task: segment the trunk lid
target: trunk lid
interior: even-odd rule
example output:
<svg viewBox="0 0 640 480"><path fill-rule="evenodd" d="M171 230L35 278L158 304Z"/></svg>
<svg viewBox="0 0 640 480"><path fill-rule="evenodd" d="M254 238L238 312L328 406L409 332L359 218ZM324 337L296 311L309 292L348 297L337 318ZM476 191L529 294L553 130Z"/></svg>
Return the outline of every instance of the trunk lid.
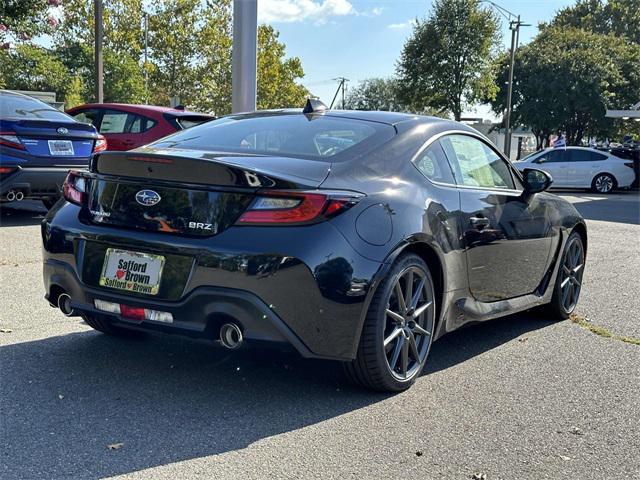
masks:
<svg viewBox="0 0 640 480"><path fill-rule="evenodd" d="M28 165L35 167L67 166L86 165L87 159L91 156L97 134L93 126L73 121L68 122L41 120L21 120L13 122L13 129L28 153L35 159Z"/></svg>
<svg viewBox="0 0 640 480"><path fill-rule="evenodd" d="M92 175L88 190L88 213L91 221L98 224L188 236L213 236L233 225L252 203L258 190L271 189L316 189L328 175L330 163L278 157L231 155L222 153L158 150L143 148L130 152L107 152L94 156L91 168Z"/></svg>

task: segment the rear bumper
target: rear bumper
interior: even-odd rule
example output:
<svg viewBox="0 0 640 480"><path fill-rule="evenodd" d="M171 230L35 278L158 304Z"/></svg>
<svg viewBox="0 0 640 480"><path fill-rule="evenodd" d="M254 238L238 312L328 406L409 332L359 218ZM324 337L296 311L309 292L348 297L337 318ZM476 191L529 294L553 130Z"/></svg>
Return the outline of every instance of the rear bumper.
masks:
<svg viewBox="0 0 640 480"><path fill-rule="evenodd" d="M52 298L52 293L58 291L53 286L63 290L71 296L73 309L78 313L97 315L121 327L127 328L149 330L213 340L217 339L221 325L231 320L239 324L242 330L244 339L250 342L260 342L290 345L305 357L316 357L275 312L258 297L250 292L228 288L212 287L199 287L177 302L155 301L143 301L127 295L90 288L81 283L71 266L63 262L49 259L45 261L43 270L46 292L45 298L55 307L56 298ZM174 319L171 323L146 320L142 322L97 310L94 303L96 299L125 304L135 307L150 308L171 313Z"/></svg>
<svg viewBox="0 0 640 480"><path fill-rule="evenodd" d="M39 199L48 197L52 197L60 195L63 182L70 168L20 168L7 177L2 179L0 183L0 197L5 197L8 192L12 190L16 192L21 190L26 198L35 198Z"/></svg>
<svg viewBox="0 0 640 480"><path fill-rule="evenodd" d="M42 225L45 290L49 296L63 290L71 295L73 306L79 311L94 312L94 300L98 299L173 313L174 321L170 324L145 321L137 323L112 315L109 320L128 326L212 339L218 339L218 327L232 319L239 324L247 341L287 342L305 357L348 360L355 356L370 290L382 263L361 257L329 222L303 227L262 228L258 227L232 227L211 238L190 238L154 232L146 232L95 225L80 220L78 207L61 201L49 212ZM104 260L106 246L166 256L166 261L158 296L130 293L99 286L98 279Z"/></svg>

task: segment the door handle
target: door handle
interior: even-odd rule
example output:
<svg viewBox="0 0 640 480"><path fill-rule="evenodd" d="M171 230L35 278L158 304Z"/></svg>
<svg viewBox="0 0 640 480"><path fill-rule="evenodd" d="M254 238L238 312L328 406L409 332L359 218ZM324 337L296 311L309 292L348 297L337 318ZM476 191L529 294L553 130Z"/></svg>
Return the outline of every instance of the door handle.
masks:
<svg viewBox="0 0 640 480"><path fill-rule="evenodd" d="M484 217L470 217L470 222L472 226L479 230L481 230L490 225L490 221L488 218Z"/></svg>

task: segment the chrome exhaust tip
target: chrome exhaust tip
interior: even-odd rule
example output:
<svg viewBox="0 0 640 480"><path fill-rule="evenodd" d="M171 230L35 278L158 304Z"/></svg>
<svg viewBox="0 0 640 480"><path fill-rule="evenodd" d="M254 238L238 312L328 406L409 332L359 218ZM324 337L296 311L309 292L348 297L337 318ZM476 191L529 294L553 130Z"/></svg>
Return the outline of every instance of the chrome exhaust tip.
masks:
<svg viewBox="0 0 640 480"><path fill-rule="evenodd" d="M229 349L234 350L240 347L243 341L243 337L242 332L238 326L234 323L227 323L222 325L220 329L220 341L224 347Z"/></svg>
<svg viewBox="0 0 640 480"><path fill-rule="evenodd" d="M16 195L14 191L12 190L6 194L6 200L10 202L14 201L16 199Z"/></svg>
<svg viewBox="0 0 640 480"><path fill-rule="evenodd" d="M18 201L22 201L24 198L24 193L22 191L18 191L15 195L15 200Z"/></svg>
<svg viewBox="0 0 640 480"><path fill-rule="evenodd" d="M74 310L71 305L71 296L63 292L58 298L58 307L63 314L68 317L74 315Z"/></svg>

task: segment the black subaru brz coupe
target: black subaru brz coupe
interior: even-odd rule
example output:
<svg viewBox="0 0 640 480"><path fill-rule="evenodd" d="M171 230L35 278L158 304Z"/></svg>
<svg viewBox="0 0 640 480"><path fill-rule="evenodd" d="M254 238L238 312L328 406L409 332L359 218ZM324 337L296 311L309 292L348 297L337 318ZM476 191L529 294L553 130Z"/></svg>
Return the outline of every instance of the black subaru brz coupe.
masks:
<svg viewBox="0 0 640 480"><path fill-rule="evenodd" d="M469 322L483 321L540 306L557 319L567 318L578 302L587 246L586 225L572 205L545 191L553 181L546 173L531 169L520 173L479 132L462 124L437 118L387 112L333 111L311 100L303 110L265 111L228 116L175 134L133 151L94 154L88 171L70 172L64 186L64 199L51 210L42 225L46 298L68 315L79 315L94 329L117 336L143 329L217 340L229 349L238 348L243 342L289 344L303 356L343 361L352 380L372 389L398 391L408 388L423 370L433 340Z"/></svg>

